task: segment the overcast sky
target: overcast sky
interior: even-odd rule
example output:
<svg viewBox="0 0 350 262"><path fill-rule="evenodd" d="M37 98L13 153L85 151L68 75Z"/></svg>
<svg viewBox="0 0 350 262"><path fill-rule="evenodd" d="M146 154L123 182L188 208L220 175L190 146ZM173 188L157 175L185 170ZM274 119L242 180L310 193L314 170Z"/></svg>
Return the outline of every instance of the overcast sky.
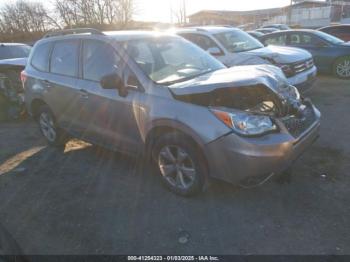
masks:
<svg viewBox="0 0 350 262"><path fill-rule="evenodd" d="M224 10L235 10L239 11L244 10L252 10L259 9L285 6L289 4L291 0L185 0L187 8L187 15L194 13L203 9ZM181 4L183 0L134 0L136 3L137 11L137 15L135 15L135 19L138 20L155 21L170 22L171 18L170 13L171 8L175 9ZM32 1L41 1L46 5L50 7L52 0L29 0ZM0 5L6 3L16 2L16 0L0 0Z"/></svg>

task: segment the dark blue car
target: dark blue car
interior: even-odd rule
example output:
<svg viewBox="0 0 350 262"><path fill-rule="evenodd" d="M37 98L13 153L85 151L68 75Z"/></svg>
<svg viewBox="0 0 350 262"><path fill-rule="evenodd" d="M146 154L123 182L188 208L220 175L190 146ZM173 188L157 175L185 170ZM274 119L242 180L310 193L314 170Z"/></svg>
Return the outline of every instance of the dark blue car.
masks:
<svg viewBox="0 0 350 262"><path fill-rule="evenodd" d="M328 73L332 73L341 78L350 79L350 42L345 42L342 40L326 33L318 31L302 29L304 30L293 30L281 31L262 36L259 40L266 45L277 45L297 47L305 49L313 55L315 63L319 72Z"/></svg>

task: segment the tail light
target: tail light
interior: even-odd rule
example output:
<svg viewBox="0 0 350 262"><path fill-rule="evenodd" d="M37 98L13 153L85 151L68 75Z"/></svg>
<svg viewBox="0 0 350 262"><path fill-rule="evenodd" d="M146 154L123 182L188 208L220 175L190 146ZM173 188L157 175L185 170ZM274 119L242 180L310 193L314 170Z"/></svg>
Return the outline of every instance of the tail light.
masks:
<svg viewBox="0 0 350 262"><path fill-rule="evenodd" d="M27 79L27 76L25 71L23 71L25 70L21 71L20 78L24 89L24 85Z"/></svg>

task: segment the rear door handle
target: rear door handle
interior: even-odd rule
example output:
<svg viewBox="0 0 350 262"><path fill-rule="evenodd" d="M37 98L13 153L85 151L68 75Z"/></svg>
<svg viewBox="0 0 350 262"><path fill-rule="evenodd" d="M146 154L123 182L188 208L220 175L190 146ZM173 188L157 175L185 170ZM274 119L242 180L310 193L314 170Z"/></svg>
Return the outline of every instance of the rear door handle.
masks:
<svg viewBox="0 0 350 262"><path fill-rule="evenodd" d="M81 97L85 99L88 99L89 97L89 95L87 91L83 89L80 89L79 92Z"/></svg>

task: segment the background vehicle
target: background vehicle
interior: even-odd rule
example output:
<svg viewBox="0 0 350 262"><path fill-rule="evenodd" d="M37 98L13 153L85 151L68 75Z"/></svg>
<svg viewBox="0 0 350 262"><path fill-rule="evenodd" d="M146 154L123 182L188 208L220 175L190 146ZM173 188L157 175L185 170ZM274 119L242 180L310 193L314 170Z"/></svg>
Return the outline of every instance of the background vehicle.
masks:
<svg viewBox="0 0 350 262"><path fill-rule="evenodd" d="M65 144L68 134L112 149L131 154L145 153L156 163L164 183L173 191L181 195L191 195L202 190L209 176L235 183L257 176L263 181L288 167L299 154L313 142L318 135L320 113L310 102L301 98L296 88L288 85L281 71L274 66L266 65L228 68L196 46L175 35L160 35L153 32L110 32L106 35L93 29L75 29L52 33L35 45L23 75L28 110L38 122L42 133L50 145L61 146Z"/></svg>
<svg viewBox="0 0 350 262"><path fill-rule="evenodd" d="M316 66L320 72L331 73L341 78L350 78L350 43L347 43L340 39L320 31L310 30L303 29L305 30L297 30L283 31L263 36L260 40L266 45L273 45L288 46L302 48L308 51L313 55Z"/></svg>
<svg viewBox="0 0 350 262"><path fill-rule="evenodd" d="M265 34L257 31L247 31L248 34L252 36L258 40L259 40L260 37L264 35Z"/></svg>
<svg viewBox="0 0 350 262"><path fill-rule="evenodd" d="M22 44L6 43L2 43L0 46L0 120L9 119L18 119L24 112L25 107L23 101L23 90L20 78L20 72L24 69L26 64L26 60L29 55L31 47L27 45Z"/></svg>
<svg viewBox="0 0 350 262"><path fill-rule="evenodd" d="M274 28L280 30L288 30L292 29L287 25L283 24L269 24L271 25L267 25L260 27L263 28Z"/></svg>
<svg viewBox="0 0 350 262"><path fill-rule="evenodd" d="M217 27L198 27L196 28L178 29L177 34L196 44L214 56L227 66L267 64L272 64L277 66L282 69L290 84L295 86L302 92L307 90L313 85L317 70L313 63L312 57L310 53L300 49L285 47L269 46L265 47L262 43L243 31L235 28Z"/></svg>
<svg viewBox="0 0 350 262"><path fill-rule="evenodd" d="M255 30L255 31L265 34L267 34L279 31L281 30L274 28L259 28Z"/></svg>
<svg viewBox="0 0 350 262"><path fill-rule="evenodd" d="M346 42L350 41L350 25L335 25L333 26L324 27L318 30L324 32L339 38Z"/></svg>

